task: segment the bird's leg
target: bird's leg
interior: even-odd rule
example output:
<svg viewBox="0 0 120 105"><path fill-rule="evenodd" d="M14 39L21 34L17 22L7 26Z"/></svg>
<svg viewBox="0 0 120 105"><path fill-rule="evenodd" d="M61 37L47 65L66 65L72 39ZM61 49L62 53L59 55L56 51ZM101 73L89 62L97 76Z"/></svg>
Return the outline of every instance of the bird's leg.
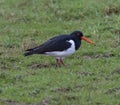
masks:
<svg viewBox="0 0 120 105"><path fill-rule="evenodd" d="M61 64L65 66L68 66L62 61L64 60L60 59Z"/></svg>
<svg viewBox="0 0 120 105"><path fill-rule="evenodd" d="M55 65L58 67L60 67L61 66L60 61L60 59L56 59L57 64Z"/></svg>

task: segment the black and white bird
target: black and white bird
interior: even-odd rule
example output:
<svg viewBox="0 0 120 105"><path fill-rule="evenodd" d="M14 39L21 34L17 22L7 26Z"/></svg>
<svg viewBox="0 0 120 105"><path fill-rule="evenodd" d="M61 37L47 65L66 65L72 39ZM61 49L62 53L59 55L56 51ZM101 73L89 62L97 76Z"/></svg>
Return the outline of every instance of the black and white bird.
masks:
<svg viewBox="0 0 120 105"><path fill-rule="evenodd" d="M61 64L65 66L64 61L63 63L63 58L65 58L65 57L73 54L79 48L81 44L81 40L84 40L89 43L93 45L95 45L95 43L85 37L81 31L75 31L70 34L69 35L65 34L57 36L54 37L48 40L42 44L34 48L29 49L28 48L24 54L26 56L28 56L34 54L43 54L52 56L56 58L57 66L61 66Z"/></svg>

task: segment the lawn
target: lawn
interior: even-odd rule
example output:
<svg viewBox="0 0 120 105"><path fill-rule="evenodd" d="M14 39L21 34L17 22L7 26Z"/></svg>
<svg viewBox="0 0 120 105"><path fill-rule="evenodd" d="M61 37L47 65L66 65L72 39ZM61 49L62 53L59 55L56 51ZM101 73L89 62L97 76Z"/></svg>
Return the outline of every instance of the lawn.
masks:
<svg viewBox="0 0 120 105"><path fill-rule="evenodd" d="M0 0L0 105L120 105L120 0L66 0ZM71 56L67 57L64 61L67 65L67 67L56 68L55 63L56 63L54 58L49 56L39 55L35 55L27 57L24 57L24 51L29 48L34 47L41 44L45 41L54 36L61 34L69 34L75 30L81 30L84 35L96 43L96 46L90 45L83 41L81 47L76 53Z"/></svg>

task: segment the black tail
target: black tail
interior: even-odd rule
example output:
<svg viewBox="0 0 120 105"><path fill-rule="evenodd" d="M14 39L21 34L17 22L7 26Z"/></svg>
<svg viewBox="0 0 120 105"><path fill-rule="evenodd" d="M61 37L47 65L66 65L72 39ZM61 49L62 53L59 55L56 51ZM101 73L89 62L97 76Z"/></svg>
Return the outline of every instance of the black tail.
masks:
<svg viewBox="0 0 120 105"><path fill-rule="evenodd" d="M37 47L25 50L26 52L25 51L24 56L28 56L34 54L43 54L43 52L40 46L38 47Z"/></svg>
<svg viewBox="0 0 120 105"><path fill-rule="evenodd" d="M28 56L33 54L33 51L28 51L30 52L26 52L25 51L24 56Z"/></svg>

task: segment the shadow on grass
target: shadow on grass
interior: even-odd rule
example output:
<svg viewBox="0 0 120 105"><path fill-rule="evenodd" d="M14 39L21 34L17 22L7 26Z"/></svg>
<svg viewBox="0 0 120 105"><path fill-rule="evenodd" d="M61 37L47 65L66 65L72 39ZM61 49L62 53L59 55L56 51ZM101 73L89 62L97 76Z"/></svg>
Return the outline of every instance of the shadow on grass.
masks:
<svg viewBox="0 0 120 105"><path fill-rule="evenodd" d="M47 64L39 63L33 62L35 63L32 63L28 65L27 66L32 69L36 69L39 68L37 69L47 68L56 67L56 65L52 63L51 64Z"/></svg>
<svg viewBox="0 0 120 105"><path fill-rule="evenodd" d="M99 58L98 59L102 58L106 58L115 57L116 55L110 52L102 53L94 54L96 53L92 52L90 53L84 53L82 57L88 59L93 59L97 58L95 59Z"/></svg>

